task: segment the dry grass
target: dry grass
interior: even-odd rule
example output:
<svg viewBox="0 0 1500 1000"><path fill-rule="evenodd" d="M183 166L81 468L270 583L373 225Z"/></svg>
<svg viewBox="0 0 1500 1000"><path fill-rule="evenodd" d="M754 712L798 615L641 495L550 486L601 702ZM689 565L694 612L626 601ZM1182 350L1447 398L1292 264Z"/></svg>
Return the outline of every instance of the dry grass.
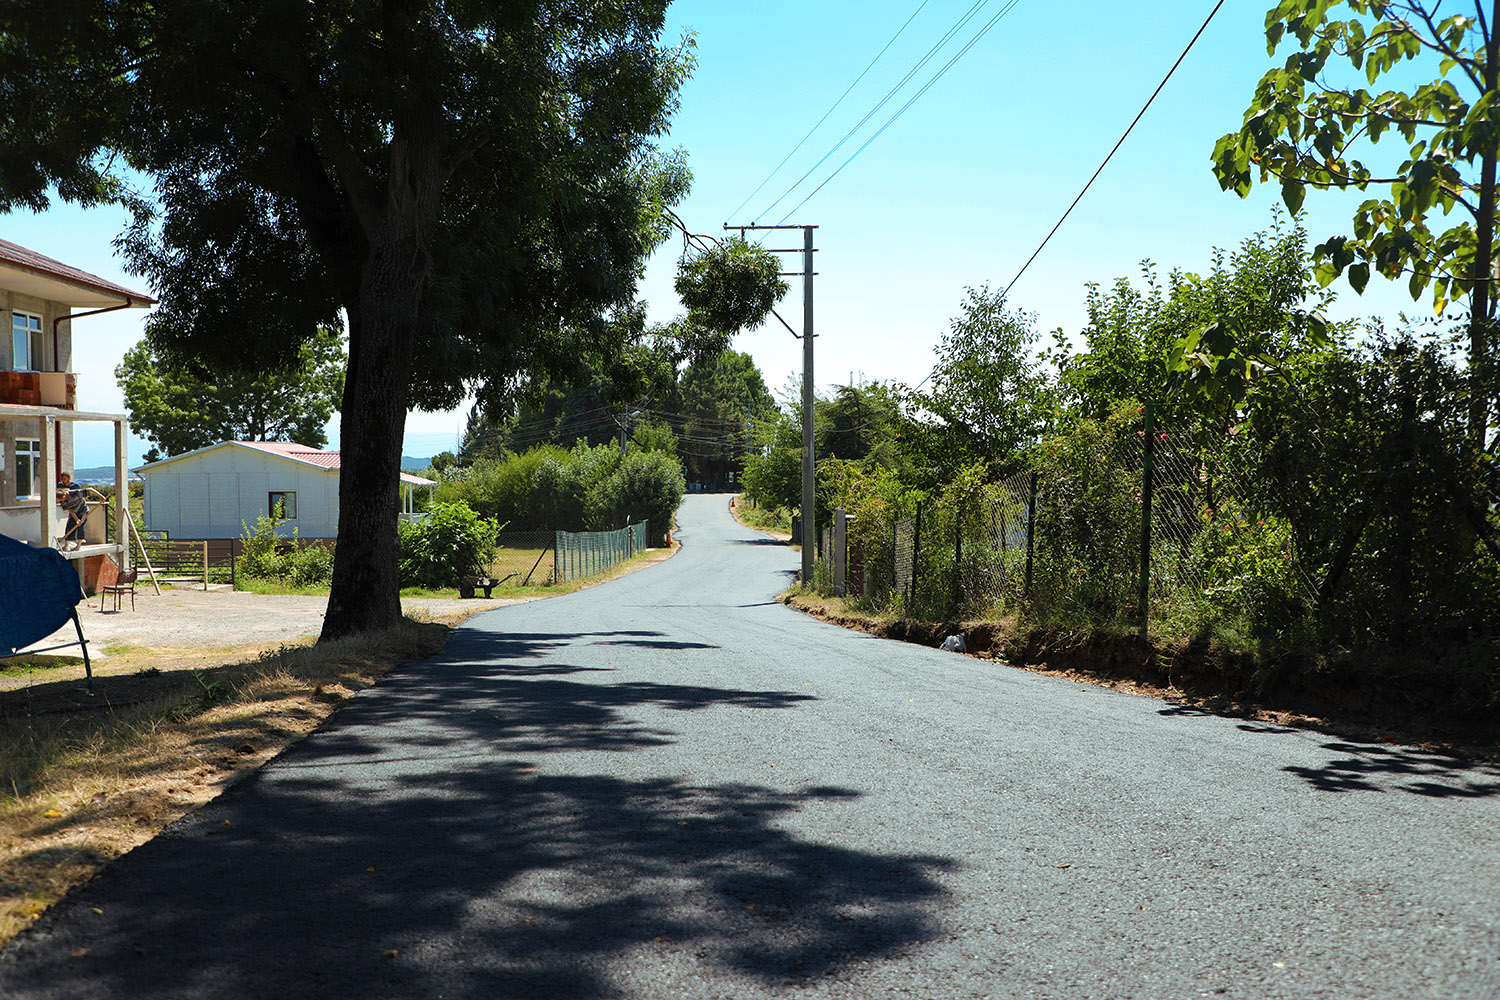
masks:
<svg viewBox="0 0 1500 1000"><path fill-rule="evenodd" d="M409 617L394 629L318 646L311 642L243 645L231 649L110 647L108 659L95 664L98 694L85 694L81 662L72 657L28 657L26 663L0 661L0 945L14 936L72 888L88 880L101 866L147 841L167 825L206 802L319 726L348 696L375 683L401 663L433 655L445 645L451 626L494 605L478 600L469 608L419 621ZM667 559L675 548L653 549L599 576L549 590L553 594L590 587Z"/></svg>
<svg viewBox="0 0 1500 1000"><path fill-rule="evenodd" d="M21 698L7 691L0 720L0 943L16 935L50 905L111 860L150 839L166 825L218 795L227 786L317 727L345 698L376 681L403 662L440 651L459 614L438 622L405 621L393 629L329 644L240 648L229 663L224 654L198 650L133 650L112 658L96 699L84 699L77 679L30 683Z"/></svg>

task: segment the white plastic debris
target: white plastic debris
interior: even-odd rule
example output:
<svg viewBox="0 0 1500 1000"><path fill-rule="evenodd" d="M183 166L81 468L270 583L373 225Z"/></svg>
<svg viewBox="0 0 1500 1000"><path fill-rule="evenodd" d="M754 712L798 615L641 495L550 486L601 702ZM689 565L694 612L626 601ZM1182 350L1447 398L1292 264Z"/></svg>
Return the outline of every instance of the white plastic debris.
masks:
<svg viewBox="0 0 1500 1000"><path fill-rule="evenodd" d="M967 648L964 638L957 634L946 637L941 645L942 650L960 653L967 653Z"/></svg>

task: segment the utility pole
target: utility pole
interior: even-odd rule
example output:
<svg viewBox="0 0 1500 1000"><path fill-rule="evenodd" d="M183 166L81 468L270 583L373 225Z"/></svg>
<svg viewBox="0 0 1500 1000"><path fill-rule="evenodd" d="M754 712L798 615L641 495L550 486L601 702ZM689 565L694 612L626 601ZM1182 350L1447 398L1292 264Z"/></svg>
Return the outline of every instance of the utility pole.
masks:
<svg viewBox="0 0 1500 1000"><path fill-rule="evenodd" d="M803 345L802 416L802 482L800 515L802 538L801 561L801 582L811 584L816 543L814 424L814 302L813 291L814 230L818 227L807 225L751 225L733 226L726 223L723 229L739 231L742 239L747 231L768 230L802 230L804 238L800 251L803 256L802 272L781 272L782 277L803 277L804 313L803 329L800 335L777 314L777 318ZM774 253L796 253L800 248L771 248Z"/></svg>
<svg viewBox="0 0 1500 1000"><path fill-rule="evenodd" d="M629 432L635 418L641 416L641 410L634 410L627 412L622 412L616 415L615 419L620 429L620 448L622 456L626 455Z"/></svg>

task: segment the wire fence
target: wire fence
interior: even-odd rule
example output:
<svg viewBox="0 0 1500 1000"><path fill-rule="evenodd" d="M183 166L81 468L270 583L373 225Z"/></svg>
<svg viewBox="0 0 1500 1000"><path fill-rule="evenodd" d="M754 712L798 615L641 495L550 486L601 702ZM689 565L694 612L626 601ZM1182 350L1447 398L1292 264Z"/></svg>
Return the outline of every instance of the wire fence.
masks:
<svg viewBox="0 0 1500 1000"><path fill-rule="evenodd" d="M960 496L951 495L885 516L849 518L844 578L835 577L836 552L819 552L828 590L866 596L907 616L932 620L1003 615L1024 608L1033 620L1055 624L1115 624L1145 627L1202 620L1205 613L1270 600L1310 603L1317 599L1317 581L1301 562L1289 525L1248 482L1231 448L1211 451L1180 445L1159 430L1151 437L1076 436L1043 453L1036 466ZM824 531L824 546L834 546L835 532Z"/></svg>
<svg viewBox="0 0 1500 1000"><path fill-rule="evenodd" d="M520 585L544 584L552 581L554 568L551 555L555 548L556 531L519 531L515 532L502 532L498 535L496 556L489 566L489 575L503 584Z"/></svg>
<svg viewBox="0 0 1500 1000"><path fill-rule="evenodd" d="M648 522L640 522L614 531L584 532L558 531L554 533L554 560L553 579L559 583L598 575L645 551L649 537Z"/></svg>

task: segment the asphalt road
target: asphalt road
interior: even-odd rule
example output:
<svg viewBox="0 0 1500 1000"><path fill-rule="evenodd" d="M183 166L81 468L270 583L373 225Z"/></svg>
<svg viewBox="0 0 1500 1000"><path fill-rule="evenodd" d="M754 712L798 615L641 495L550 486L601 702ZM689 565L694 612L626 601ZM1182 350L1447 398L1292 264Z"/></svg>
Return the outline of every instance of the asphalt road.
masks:
<svg viewBox="0 0 1500 1000"><path fill-rule="evenodd" d="M0 997L241 998L823 998L1500 998L1500 772L1391 745L1350 745L1322 735L1185 712L1161 702L1016 671L994 663L844 632L773 603L797 557L731 522L724 497L693 496L681 511L683 550L664 564L570 596L495 610L470 621L439 659L410 665L354 699L319 733L103 873L0 952Z"/></svg>

